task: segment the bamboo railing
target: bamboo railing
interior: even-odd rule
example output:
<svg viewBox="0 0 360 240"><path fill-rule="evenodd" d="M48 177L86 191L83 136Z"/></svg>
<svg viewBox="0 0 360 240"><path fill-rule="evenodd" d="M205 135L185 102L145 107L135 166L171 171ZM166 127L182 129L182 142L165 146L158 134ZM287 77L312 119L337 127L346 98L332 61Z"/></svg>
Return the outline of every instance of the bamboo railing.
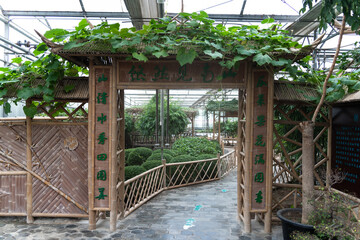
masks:
<svg viewBox="0 0 360 240"><path fill-rule="evenodd" d="M169 163L163 161L163 165L154 168L124 182L125 191L124 192L124 218L141 206L153 197L165 190L175 188L181 187L218 180L227 175L232 169L236 168L236 160L235 149L225 155L210 159L193 161L189 162ZM119 188L121 184L119 182L117 188Z"/></svg>

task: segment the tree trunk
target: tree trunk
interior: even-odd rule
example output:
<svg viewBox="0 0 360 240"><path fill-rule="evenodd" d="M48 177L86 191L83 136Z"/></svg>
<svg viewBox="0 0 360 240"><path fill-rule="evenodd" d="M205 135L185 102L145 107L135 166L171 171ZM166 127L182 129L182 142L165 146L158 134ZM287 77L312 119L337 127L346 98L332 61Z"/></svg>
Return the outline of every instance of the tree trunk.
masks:
<svg viewBox="0 0 360 240"><path fill-rule="evenodd" d="M314 209L314 208L310 201L313 200L314 182L314 165L315 161L313 137L314 135L314 128L315 124L311 121L305 121L300 124L302 131L302 205L303 203L302 210L302 224L308 224L308 218L311 213Z"/></svg>

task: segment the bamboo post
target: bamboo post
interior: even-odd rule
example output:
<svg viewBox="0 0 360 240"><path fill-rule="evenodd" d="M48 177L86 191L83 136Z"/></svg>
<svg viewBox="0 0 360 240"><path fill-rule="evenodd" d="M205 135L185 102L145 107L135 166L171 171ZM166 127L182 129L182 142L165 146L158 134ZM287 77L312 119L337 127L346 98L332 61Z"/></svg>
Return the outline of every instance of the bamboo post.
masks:
<svg viewBox="0 0 360 240"><path fill-rule="evenodd" d="M221 144L220 141L221 127L221 113L219 110L218 115L218 140L219 144Z"/></svg>
<svg viewBox="0 0 360 240"><path fill-rule="evenodd" d="M251 119L253 119L254 101L254 84L252 80L252 69L249 65L246 81L246 90L247 94L246 101L247 99L246 106L246 120L245 129L246 133L245 146L245 165L244 194L244 233L251 233L251 216L250 212L251 208L251 171L252 148L253 136L252 138L253 132L253 124Z"/></svg>
<svg viewBox="0 0 360 240"><path fill-rule="evenodd" d="M268 86L267 119L267 141L266 139L267 145L267 154L266 152L267 160L267 165L266 174L267 178L266 183L266 208L267 212L265 214L264 225L264 229L265 233L271 233L272 209L272 183L273 171L272 167L273 159L273 120L274 106L273 102L274 90L274 84L273 73L270 71L268 81Z"/></svg>
<svg viewBox="0 0 360 240"><path fill-rule="evenodd" d="M243 137L241 137L242 129L241 130L242 124L241 125L242 115L242 110L244 102L242 91L240 88L238 91L238 97L239 101L238 108L238 122L237 139L236 150L237 150L236 154L237 164L237 201L238 215L239 217L241 212L243 201L241 193L241 166L241 157L240 155Z"/></svg>
<svg viewBox="0 0 360 240"><path fill-rule="evenodd" d="M221 164L220 153L217 153L217 168L218 178L221 178Z"/></svg>
<svg viewBox="0 0 360 240"><path fill-rule="evenodd" d="M89 230L94 230L96 227L96 211L92 209L94 209L94 171L93 166L94 162L94 150L93 152L95 138L94 134L95 114L94 116L95 110L95 76L93 60L94 59L90 58L89 69L89 101L88 106L89 104L88 115L88 180L89 212Z"/></svg>
<svg viewBox="0 0 360 240"><path fill-rule="evenodd" d="M213 138L211 139L215 139L215 110L213 113Z"/></svg>
<svg viewBox="0 0 360 240"><path fill-rule="evenodd" d="M117 188L116 190L118 174L117 163L117 121L117 103L118 103L117 99L116 78L116 73L115 68L113 64L112 75L110 85L110 97L111 95L110 104L110 117L111 121L110 126L110 140L111 138L110 147L111 165L110 174L111 172L110 181L110 231L113 232L116 230L117 212ZM125 121L122 118L121 121Z"/></svg>
<svg viewBox="0 0 360 240"><path fill-rule="evenodd" d="M125 197L125 184L124 186L125 180L125 128L124 97L124 90L119 90L120 94L120 118L124 119L120 122L120 140L119 138L120 144L120 148L123 150L120 154L120 159L119 174L120 184L118 192L120 200L120 202L117 207L119 207L118 212L120 212L120 218L124 218L125 214L125 201L124 203Z"/></svg>
<svg viewBox="0 0 360 240"><path fill-rule="evenodd" d="M27 188L26 199L27 219L27 223L33 223L34 219L32 215L33 211L32 204L33 204L32 181L32 175L28 171L27 176L26 186ZM26 157L27 161L26 166L28 170L32 170L32 153L31 149L32 143L32 131L31 118L27 116L26 119L26 138L27 136L26 142L27 140L26 149ZM28 101L27 99L26 104L28 107L31 103L31 101L29 100Z"/></svg>
<svg viewBox="0 0 360 240"><path fill-rule="evenodd" d="M166 159L162 159L163 171L163 187L165 190L167 186L166 185Z"/></svg>

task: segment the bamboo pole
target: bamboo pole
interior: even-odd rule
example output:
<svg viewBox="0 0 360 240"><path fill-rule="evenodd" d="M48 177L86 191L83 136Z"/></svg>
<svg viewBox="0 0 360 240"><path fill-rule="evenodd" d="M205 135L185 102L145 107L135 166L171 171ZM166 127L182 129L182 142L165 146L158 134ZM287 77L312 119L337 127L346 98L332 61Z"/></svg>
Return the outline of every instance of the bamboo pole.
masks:
<svg viewBox="0 0 360 240"><path fill-rule="evenodd" d="M116 189L118 173L117 164L117 116L117 105L118 101L117 101L116 76L116 65L113 65L112 72L110 72L111 76L110 89L110 97L111 95L110 104L110 113L109 113L111 121L110 124L110 136L109 136L111 140L110 145L110 156L111 161L110 170L111 175L110 178L110 231L112 232L116 230L117 214L117 189ZM121 121L125 121L123 117Z"/></svg>
<svg viewBox="0 0 360 240"><path fill-rule="evenodd" d="M32 179L32 175L28 171L27 175L26 186L26 199L27 223L33 223L34 219L32 215L33 211L32 205L33 205ZM31 118L27 116L26 119L26 142L27 140L26 149L26 157L27 161L26 162L26 166L28 170L32 170L32 153L31 149L32 143L32 133ZM27 100L26 103L28 107L31 103L31 101Z"/></svg>
<svg viewBox="0 0 360 240"><path fill-rule="evenodd" d="M221 164L220 153L218 153L217 156L217 174L218 178L221 178Z"/></svg>
<svg viewBox="0 0 360 240"><path fill-rule="evenodd" d="M241 154L241 148L243 139L242 132L242 122L241 124L243 107L245 99L243 99L242 89L238 89L238 97L239 101L238 108L238 121L237 140L236 149L237 151L236 153L237 165L237 205L238 217L240 217L241 212L243 204L243 201L241 191L241 185L240 187L241 181L241 171L242 173L241 157L240 152Z"/></svg>
<svg viewBox="0 0 360 240"><path fill-rule="evenodd" d="M119 218L124 218L125 216L125 187L125 151L120 152L120 159L119 174L118 174L120 181L118 192L120 198L120 202L118 206L119 207L118 212L120 212ZM125 149L125 120L124 120L120 122L120 140L119 138L120 143L120 147L121 149ZM124 119L124 90L119 90L120 92L120 117Z"/></svg>
<svg viewBox="0 0 360 240"><path fill-rule="evenodd" d="M166 189L167 185L166 187L166 159L162 159L163 169L163 173L162 171L163 176L163 180L162 184L163 184L162 188L165 189Z"/></svg>
<svg viewBox="0 0 360 240"><path fill-rule="evenodd" d="M244 187L245 185L244 194L244 233L251 233L251 216L250 212L251 206L251 164L252 155L253 129L253 124L251 119L253 119L254 103L254 83L252 79L253 73L251 66L249 66L246 81L247 102L246 103L246 120L245 129L246 133L245 146L245 170Z"/></svg>
<svg viewBox="0 0 360 240"><path fill-rule="evenodd" d="M88 191L89 201L88 199L89 205L89 230L94 230L96 227L96 212L94 209L94 167L93 169L94 163L94 144L95 138L94 133L95 117L94 112L95 114L95 82L93 58L90 58L89 67L89 101L88 106L89 104L88 115Z"/></svg>
<svg viewBox="0 0 360 240"><path fill-rule="evenodd" d="M213 113L213 135L212 139L215 139L215 110Z"/></svg>
<svg viewBox="0 0 360 240"><path fill-rule="evenodd" d="M267 158L266 175L266 205L265 207L267 211L265 214L264 225L264 229L265 233L271 233L272 206L272 188L273 164L273 115L274 111L273 110L274 106L273 102L274 90L274 84L273 73L272 71L267 74L269 75L268 80L268 90L267 113L267 138L266 142L267 142L266 154Z"/></svg>
<svg viewBox="0 0 360 240"><path fill-rule="evenodd" d="M221 144L220 140L221 128L221 113L222 112L218 111L218 139L217 137L219 144Z"/></svg>

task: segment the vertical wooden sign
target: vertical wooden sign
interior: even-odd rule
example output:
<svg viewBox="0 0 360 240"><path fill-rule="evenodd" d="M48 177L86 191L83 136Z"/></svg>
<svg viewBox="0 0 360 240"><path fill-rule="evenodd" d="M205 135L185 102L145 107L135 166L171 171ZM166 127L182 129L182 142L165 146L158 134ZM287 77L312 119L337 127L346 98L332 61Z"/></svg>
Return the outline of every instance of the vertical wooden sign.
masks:
<svg viewBox="0 0 360 240"><path fill-rule="evenodd" d="M94 119L93 118L94 124L93 147L94 151L93 158L93 173L94 189L93 188L94 197L92 198L94 210L110 210L110 166L111 162L110 145L111 144L110 137L110 127L111 121L110 116L111 96L110 85L113 80L111 74L111 69L108 67L95 67L94 77L95 75L95 87L94 96L95 100Z"/></svg>
<svg viewBox="0 0 360 240"><path fill-rule="evenodd" d="M272 114L269 114L273 111L270 102L272 103L272 97L269 93L269 87L272 87L272 81L269 81L269 73L266 71L253 71L253 112L251 120L252 124L252 141L250 144L252 145L250 170L251 178L250 176L251 192L250 196L251 198L251 211L258 212L267 212L268 189L269 175L268 167L271 167L272 155L271 153L272 149L272 137L270 136L268 127L272 125Z"/></svg>

